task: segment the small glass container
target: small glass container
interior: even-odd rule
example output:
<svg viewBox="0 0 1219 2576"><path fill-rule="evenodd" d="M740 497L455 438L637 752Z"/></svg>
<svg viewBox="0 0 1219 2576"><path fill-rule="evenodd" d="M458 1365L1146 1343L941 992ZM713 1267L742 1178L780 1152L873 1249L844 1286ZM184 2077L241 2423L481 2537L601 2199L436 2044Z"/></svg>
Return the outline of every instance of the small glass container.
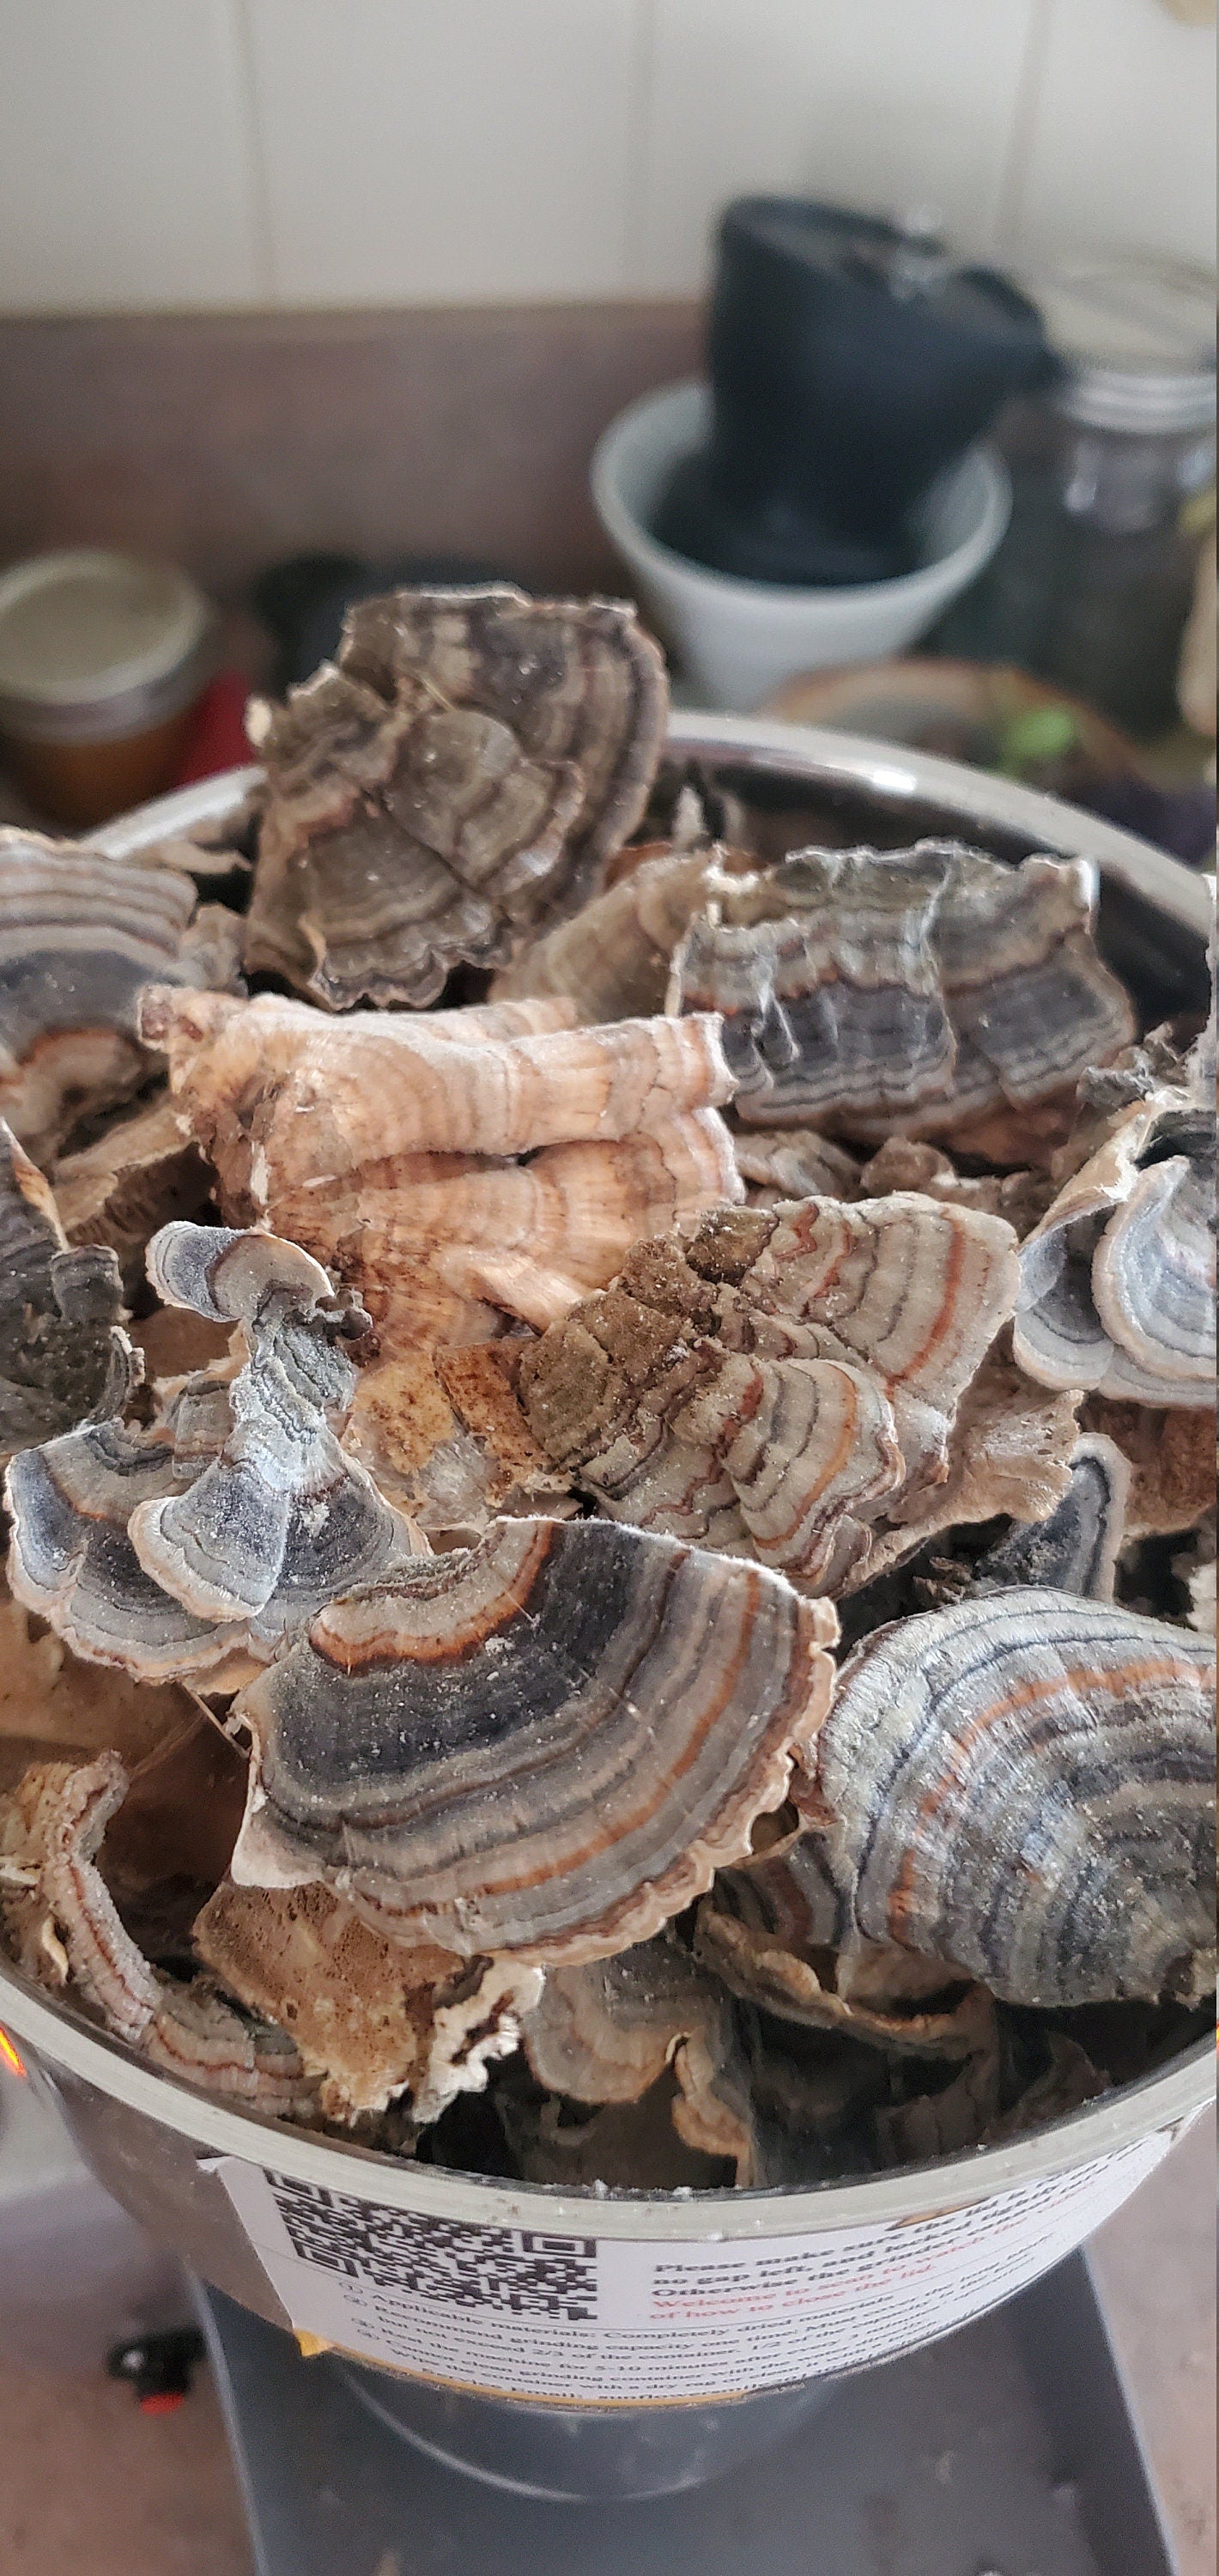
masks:
<svg viewBox="0 0 1219 2576"><path fill-rule="evenodd" d="M1037 405L1028 407L1009 444L1015 499L1008 533L950 648L1009 663L1063 687L1135 734L1152 735L1176 722L1175 682L1182 635L1192 596L1199 539L1212 520L1215 465L1214 279L1183 264L1134 259L1075 266L1034 284L1052 342L1068 369L1061 383Z"/></svg>
<svg viewBox="0 0 1219 2576"><path fill-rule="evenodd" d="M171 784L188 734L193 709L215 666L215 622L209 602L189 577L175 567L107 551L83 549L31 558L0 577L0 761L48 820L87 829L161 792Z"/></svg>

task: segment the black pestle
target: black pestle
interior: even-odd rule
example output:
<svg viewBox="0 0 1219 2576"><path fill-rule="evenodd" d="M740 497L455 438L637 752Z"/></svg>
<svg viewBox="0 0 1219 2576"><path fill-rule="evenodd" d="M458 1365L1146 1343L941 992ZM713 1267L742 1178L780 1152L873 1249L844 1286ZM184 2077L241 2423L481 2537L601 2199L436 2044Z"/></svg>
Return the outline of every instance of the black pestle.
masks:
<svg viewBox="0 0 1219 2576"><path fill-rule="evenodd" d="M656 537L698 563L737 577L790 585L843 585L887 579L912 569L919 558L914 513L931 484L985 431L1008 398L1047 385L1060 371L1035 306L996 271L955 267L935 236L801 199L745 198L730 204L723 217L708 330L714 424L708 449L679 463L653 519Z"/></svg>

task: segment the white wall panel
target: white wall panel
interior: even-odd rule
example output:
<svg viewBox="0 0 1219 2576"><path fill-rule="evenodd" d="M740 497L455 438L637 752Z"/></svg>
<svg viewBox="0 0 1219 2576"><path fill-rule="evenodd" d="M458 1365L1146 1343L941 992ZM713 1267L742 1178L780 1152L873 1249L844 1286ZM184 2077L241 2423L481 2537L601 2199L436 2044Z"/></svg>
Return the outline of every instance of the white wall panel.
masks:
<svg viewBox="0 0 1219 2576"><path fill-rule="evenodd" d="M634 249L639 283L652 292L687 291L703 282L715 210L728 198L747 191L797 191L880 212L924 203L940 211L955 239L980 249L990 248L1001 203L1035 0L656 0L645 178Z"/></svg>
<svg viewBox="0 0 1219 2576"><path fill-rule="evenodd" d="M1016 211L1019 241L1041 252L1065 245L1133 246L1213 264L1215 251L1215 27L1180 22L1157 0L1049 0L1048 22Z"/></svg>
<svg viewBox="0 0 1219 2576"><path fill-rule="evenodd" d="M292 304L352 304L613 295L622 291L641 0L248 0L275 285L280 300Z"/></svg>
<svg viewBox="0 0 1219 2576"><path fill-rule="evenodd" d="M226 307L256 301L265 285L260 273L247 92L234 0L6 0L0 16L0 309L10 312Z"/></svg>

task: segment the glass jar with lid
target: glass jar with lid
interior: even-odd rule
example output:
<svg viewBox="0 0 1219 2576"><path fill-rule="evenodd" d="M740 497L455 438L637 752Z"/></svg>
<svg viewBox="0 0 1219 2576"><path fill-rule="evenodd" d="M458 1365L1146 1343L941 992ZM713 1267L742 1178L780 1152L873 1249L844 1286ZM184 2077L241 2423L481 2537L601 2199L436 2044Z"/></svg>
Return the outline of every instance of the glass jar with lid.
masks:
<svg viewBox="0 0 1219 2576"><path fill-rule="evenodd" d="M77 549L30 558L0 575L0 767L4 767L49 820L85 829L163 790L172 781L198 698L213 673L217 631L211 605L190 578L176 567L97 549Z"/></svg>
<svg viewBox="0 0 1219 2576"><path fill-rule="evenodd" d="M1014 425L1009 445L1015 499L1008 534L986 577L941 640L946 648L1013 664L1062 686L1137 734L1153 734L1176 720L1175 679L1200 539L1213 520L1215 459L1214 278L1181 263L1125 259L1083 263L1030 282L1065 370L1058 385Z"/></svg>

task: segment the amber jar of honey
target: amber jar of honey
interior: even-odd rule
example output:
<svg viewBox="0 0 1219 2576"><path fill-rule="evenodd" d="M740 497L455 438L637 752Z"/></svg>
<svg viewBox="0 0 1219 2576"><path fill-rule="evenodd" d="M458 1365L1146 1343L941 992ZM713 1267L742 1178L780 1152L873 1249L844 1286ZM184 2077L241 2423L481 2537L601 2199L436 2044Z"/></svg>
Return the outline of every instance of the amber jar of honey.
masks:
<svg viewBox="0 0 1219 2576"><path fill-rule="evenodd" d="M78 829L91 827L165 790L175 776L195 705L215 666L215 620L208 601L189 577L173 566L100 550L84 549L33 557L0 575L0 762L47 819Z"/></svg>

